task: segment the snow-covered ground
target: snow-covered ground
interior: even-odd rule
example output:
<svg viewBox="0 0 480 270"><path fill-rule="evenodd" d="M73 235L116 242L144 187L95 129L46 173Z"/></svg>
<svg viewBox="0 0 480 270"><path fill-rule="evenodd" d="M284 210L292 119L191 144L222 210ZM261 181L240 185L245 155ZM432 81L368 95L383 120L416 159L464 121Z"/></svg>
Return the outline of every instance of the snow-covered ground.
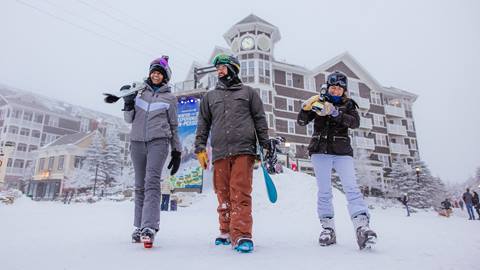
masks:
<svg viewBox="0 0 480 270"><path fill-rule="evenodd" d="M214 246L213 241L217 234L216 198L211 190L207 190L191 207L180 209L176 212L161 212L161 230L158 234L154 249L146 250L139 244L131 244L130 238L133 209L133 202L101 202L94 204L77 204L65 205L53 202L33 202L23 197L12 205L0 205L0 270L52 269L205 269L329 269L480 269L480 221L467 221L465 213L457 213L451 218L438 217L435 213L420 211L407 219L404 209L397 207L383 209L377 205L371 212L372 216L371 226L379 234L379 241L375 249L370 251L359 251L355 242L352 226L347 214L345 197L337 190L334 195L338 244L330 247L320 247L317 243L320 227L316 214L316 187L314 178L303 174L290 172L274 177L279 193L279 201L273 205L268 202L260 172L256 171L254 184L254 231L255 251L251 254L238 254L226 246Z"/></svg>

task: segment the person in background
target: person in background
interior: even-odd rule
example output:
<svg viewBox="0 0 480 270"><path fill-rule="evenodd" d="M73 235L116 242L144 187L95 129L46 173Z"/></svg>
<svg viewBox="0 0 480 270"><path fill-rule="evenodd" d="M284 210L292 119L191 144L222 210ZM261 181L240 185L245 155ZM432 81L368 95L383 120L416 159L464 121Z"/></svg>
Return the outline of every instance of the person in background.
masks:
<svg viewBox="0 0 480 270"><path fill-rule="evenodd" d="M470 190L468 187L462 197L464 202L469 216L469 220L475 220L475 216L473 210L473 196L470 192Z"/></svg>

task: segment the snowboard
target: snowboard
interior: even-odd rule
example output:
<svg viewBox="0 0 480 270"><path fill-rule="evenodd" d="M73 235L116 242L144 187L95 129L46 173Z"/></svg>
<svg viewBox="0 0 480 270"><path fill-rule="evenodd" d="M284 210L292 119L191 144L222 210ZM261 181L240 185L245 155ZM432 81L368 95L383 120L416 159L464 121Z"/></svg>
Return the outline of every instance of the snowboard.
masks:
<svg viewBox="0 0 480 270"><path fill-rule="evenodd" d="M275 203L277 200L277 191L274 183L265 165L264 156L262 149L257 142L257 147L261 162L261 166L263 173L265 183L268 196L269 199L271 203Z"/></svg>
<svg viewBox="0 0 480 270"><path fill-rule="evenodd" d="M130 89L115 91L117 92L108 93L104 93L102 94L106 96L104 100L107 103L114 103L118 101L119 99L124 97L135 93L145 88L145 83L141 82L133 82Z"/></svg>

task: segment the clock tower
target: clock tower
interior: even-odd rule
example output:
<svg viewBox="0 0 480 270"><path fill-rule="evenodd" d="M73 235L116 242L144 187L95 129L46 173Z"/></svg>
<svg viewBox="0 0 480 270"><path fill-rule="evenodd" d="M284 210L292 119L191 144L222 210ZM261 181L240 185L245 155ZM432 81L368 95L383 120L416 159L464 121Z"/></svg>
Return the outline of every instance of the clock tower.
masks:
<svg viewBox="0 0 480 270"><path fill-rule="evenodd" d="M235 53L240 61L241 65L240 77L244 83L251 84L252 86L267 87L272 85L272 65L274 46L281 38L280 33L277 27L271 24L255 15L251 14L231 27L223 36L230 47L231 51Z"/></svg>
<svg viewBox="0 0 480 270"><path fill-rule="evenodd" d="M230 47L230 50L237 55L241 66L239 74L242 82L254 88L259 94L263 102L268 124L270 131L273 135L275 119L273 109L275 90L273 86L273 74L272 63L274 55L274 45L281 39L279 29L275 26L253 14L251 14L234 25L224 34L224 38Z"/></svg>

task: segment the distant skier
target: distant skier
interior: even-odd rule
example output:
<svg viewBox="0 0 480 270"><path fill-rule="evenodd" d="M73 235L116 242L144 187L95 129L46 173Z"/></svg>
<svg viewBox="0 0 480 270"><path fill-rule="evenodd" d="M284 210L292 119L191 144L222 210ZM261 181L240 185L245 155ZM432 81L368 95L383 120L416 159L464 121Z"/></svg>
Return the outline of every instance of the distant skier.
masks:
<svg viewBox="0 0 480 270"><path fill-rule="evenodd" d="M132 235L132 242L143 242L146 248L151 248L153 244L155 235L159 228L160 215L161 173L168 154L169 144L171 149L171 159L168 166L171 175L177 173L181 160L181 146L178 135L177 104L177 99L172 93L168 83L171 77L171 71L168 64L168 57L163 56L151 62L149 70L149 76L145 83L145 88L137 93L124 97L124 118L127 123L133 123L130 135L131 145L131 157L135 173L135 199L134 222L135 229ZM130 85L125 85L121 89L129 89Z"/></svg>
<svg viewBox="0 0 480 270"><path fill-rule="evenodd" d="M332 201L331 172L333 167L340 177L347 200L349 213L352 220L357 238L357 243L360 249L369 248L375 243L377 235L369 226L370 216L357 183L353 161L353 152L347 130L359 127L360 118L357 109L357 103L346 96L347 86L347 76L336 70L327 77L327 92L321 96L317 95L311 97L303 103L302 108L298 115L298 124L304 126L314 120L314 132L308 149L311 156L318 187L318 198L317 211L323 229L320 234L319 241L320 245L327 246L336 243L336 238L334 222L334 212Z"/></svg>
<svg viewBox="0 0 480 270"><path fill-rule="evenodd" d="M475 216L473 210L473 197L471 193L469 188L467 188L465 193L463 194L462 198L465 203L466 208L469 216L469 220L475 220Z"/></svg>
<svg viewBox="0 0 480 270"><path fill-rule="evenodd" d="M410 212L408 204L409 198L407 193L403 193L405 194L403 196L398 198L401 203L405 206L407 212L407 216L410 216Z"/></svg>
<svg viewBox="0 0 480 270"><path fill-rule="evenodd" d="M268 149L268 127L262 101L256 91L252 88L243 84L238 76L240 69L240 63L236 57L224 54L217 54L212 63L217 68L218 82L215 89L207 92L200 104L197 129L196 133L195 150L199 164L206 169L208 162L208 156L206 150L207 139L211 133L211 140L214 170L213 177L214 189L218 199L218 209L220 228L220 236L214 241L218 245L222 244L226 245L231 244L238 252L253 252L252 229L252 180L253 168L257 152L256 145L257 139L261 145Z"/></svg>
<svg viewBox="0 0 480 270"><path fill-rule="evenodd" d="M162 192L161 199L161 211L168 211L169 207L170 199L172 191L172 187L169 179L167 178L168 179L163 179L161 185L161 194Z"/></svg>
<svg viewBox="0 0 480 270"><path fill-rule="evenodd" d="M473 206L476 210L478 217L479 221L480 219L480 201L479 196L477 192L473 191L472 204Z"/></svg>
<svg viewBox="0 0 480 270"><path fill-rule="evenodd" d="M446 217L449 217L452 212L452 205L448 198L445 199L445 200L441 202L442 207L443 211L443 213L442 215Z"/></svg>

